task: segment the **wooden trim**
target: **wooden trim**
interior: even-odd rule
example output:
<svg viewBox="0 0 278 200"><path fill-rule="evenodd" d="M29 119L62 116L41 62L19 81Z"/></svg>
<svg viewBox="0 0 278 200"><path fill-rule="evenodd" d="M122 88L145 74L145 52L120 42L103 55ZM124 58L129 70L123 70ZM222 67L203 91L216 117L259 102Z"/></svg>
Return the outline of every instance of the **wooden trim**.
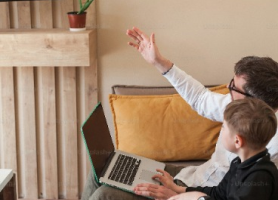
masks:
<svg viewBox="0 0 278 200"><path fill-rule="evenodd" d="M0 32L0 42L2 46L0 56L0 66L16 66L20 67L31 66L41 67L60 66L72 67L81 66L91 66L92 60L91 55L90 57L92 39L90 39L94 33L94 31L90 30L74 33L66 29L61 29L49 30L42 29L38 30L28 30L4 31Z"/></svg>

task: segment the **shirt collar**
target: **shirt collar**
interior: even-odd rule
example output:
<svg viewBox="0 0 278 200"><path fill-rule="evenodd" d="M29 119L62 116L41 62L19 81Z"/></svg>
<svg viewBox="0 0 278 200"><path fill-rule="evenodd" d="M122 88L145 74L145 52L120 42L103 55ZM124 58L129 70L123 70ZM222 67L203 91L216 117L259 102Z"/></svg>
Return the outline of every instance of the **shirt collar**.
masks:
<svg viewBox="0 0 278 200"><path fill-rule="evenodd" d="M239 168L245 168L250 166L262 159L265 156L269 156L268 151L267 149L253 156L241 163L239 162L241 162L239 156L237 160L239 164L238 167Z"/></svg>

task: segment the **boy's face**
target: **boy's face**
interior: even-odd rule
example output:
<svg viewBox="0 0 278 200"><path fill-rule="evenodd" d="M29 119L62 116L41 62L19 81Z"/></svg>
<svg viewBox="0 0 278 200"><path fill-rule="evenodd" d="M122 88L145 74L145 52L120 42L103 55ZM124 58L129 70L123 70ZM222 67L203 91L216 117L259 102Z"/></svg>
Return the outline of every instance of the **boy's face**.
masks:
<svg viewBox="0 0 278 200"><path fill-rule="evenodd" d="M225 119L222 125L221 133L221 137L222 143L225 149L229 151L234 153L236 149L235 146L235 134L230 129L227 124L226 120Z"/></svg>

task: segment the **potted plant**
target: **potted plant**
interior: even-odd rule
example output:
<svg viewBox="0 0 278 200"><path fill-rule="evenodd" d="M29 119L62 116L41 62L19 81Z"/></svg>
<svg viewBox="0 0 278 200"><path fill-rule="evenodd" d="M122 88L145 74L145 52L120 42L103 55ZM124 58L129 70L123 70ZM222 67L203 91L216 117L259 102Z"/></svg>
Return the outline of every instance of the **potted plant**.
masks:
<svg viewBox="0 0 278 200"><path fill-rule="evenodd" d="M83 3L85 4L82 4L82 0L79 0L79 7L80 7L79 11L67 12L68 16L70 28L71 31L79 31L86 30L86 12L85 12L94 0L85 0L87 1Z"/></svg>

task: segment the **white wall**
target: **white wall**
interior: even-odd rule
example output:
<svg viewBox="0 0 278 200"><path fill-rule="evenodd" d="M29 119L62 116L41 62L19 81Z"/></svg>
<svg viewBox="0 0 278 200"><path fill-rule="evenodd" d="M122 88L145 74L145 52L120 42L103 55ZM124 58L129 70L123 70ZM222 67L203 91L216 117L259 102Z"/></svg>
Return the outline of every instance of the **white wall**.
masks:
<svg viewBox="0 0 278 200"><path fill-rule="evenodd" d="M233 74L233 70L234 64L241 58L248 55L269 56L278 61L278 1L274 0L174 0L170 1L162 0L97 0L98 47L99 99L103 104L111 132L113 135L113 129L112 118L108 100L108 95L111 91L111 86L115 84L150 85L170 85L154 68L146 63L136 51L127 45L129 38L125 35L126 29L136 26L143 30L149 34L155 31L157 44L162 54L188 73L204 84L220 84L229 82Z"/></svg>

